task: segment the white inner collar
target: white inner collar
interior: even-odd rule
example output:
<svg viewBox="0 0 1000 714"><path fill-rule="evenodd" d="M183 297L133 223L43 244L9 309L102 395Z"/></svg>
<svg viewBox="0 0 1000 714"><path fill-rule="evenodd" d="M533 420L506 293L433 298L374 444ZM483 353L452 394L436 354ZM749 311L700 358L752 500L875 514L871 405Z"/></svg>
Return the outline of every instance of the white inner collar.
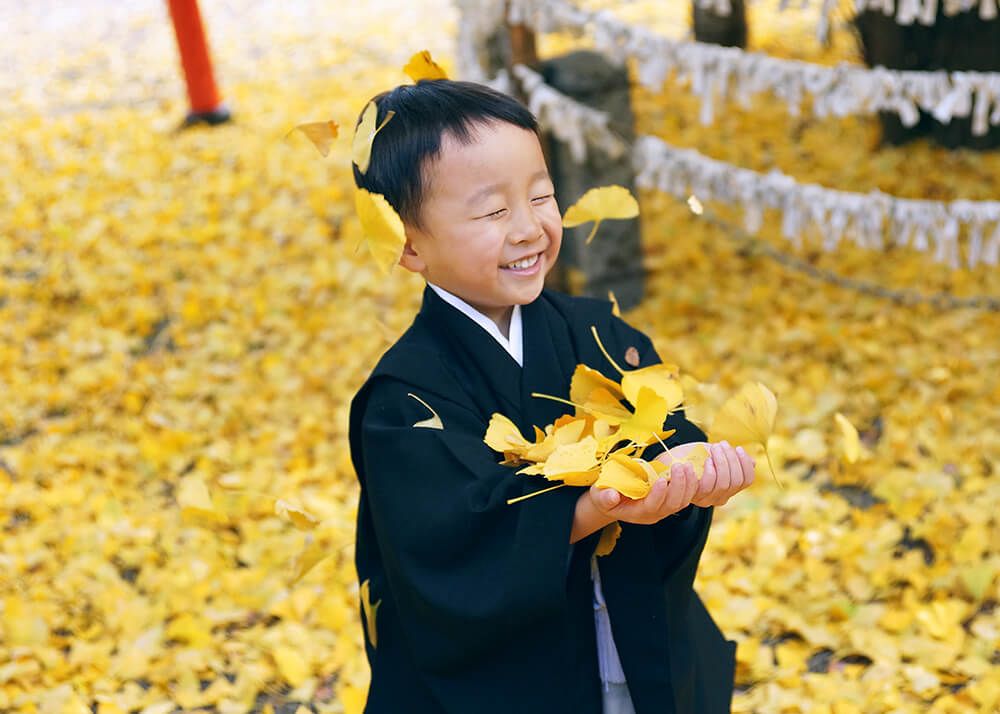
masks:
<svg viewBox="0 0 1000 714"><path fill-rule="evenodd" d="M440 298L457 309L481 327L501 345L519 365L523 367L523 337L520 305L513 305L509 328L509 339L502 334L494 321L457 296L433 284L428 282L428 286L432 288Z"/></svg>

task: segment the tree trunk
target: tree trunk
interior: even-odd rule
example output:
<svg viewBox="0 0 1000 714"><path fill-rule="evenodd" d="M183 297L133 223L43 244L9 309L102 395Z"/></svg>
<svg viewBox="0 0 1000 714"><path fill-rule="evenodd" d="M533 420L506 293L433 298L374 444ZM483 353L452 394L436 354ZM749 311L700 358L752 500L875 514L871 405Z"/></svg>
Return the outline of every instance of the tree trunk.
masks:
<svg viewBox="0 0 1000 714"><path fill-rule="evenodd" d="M858 14L853 20L864 61L871 67L880 65L891 69L928 71L943 70L1000 71L1000 20L980 20L977 9L949 17L944 15L942 2L934 25L926 26L916 23L906 26L899 25L894 18L879 11L866 11ZM964 147L979 150L994 149L1000 146L1000 128L991 126L986 136L974 136L971 130L971 117L955 118L943 125L926 112L921 112L920 121L912 127L905 127L896 113L881 113L882 144L901 145L925 136L948 148Z"/></svg>
<svg viewBox="0 0 1000 714"><path fill-rule="evenodd" d="M747 48L748 30L744 0L730 0L731 9L728 15L718 13L710 6L702 7L698 0L692 0L692 22L696 41L734 47Z"/></svg>

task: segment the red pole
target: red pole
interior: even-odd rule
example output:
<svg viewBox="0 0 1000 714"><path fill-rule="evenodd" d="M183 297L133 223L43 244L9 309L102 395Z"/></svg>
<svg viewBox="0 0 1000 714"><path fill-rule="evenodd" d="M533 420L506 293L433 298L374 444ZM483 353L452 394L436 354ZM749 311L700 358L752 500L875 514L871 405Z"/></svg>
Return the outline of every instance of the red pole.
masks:
<svg viewBox="0 0 1000 714"><path fill-rule="evenodd" d="M216 86L211 58L197 0L167 0L174 28L187 87L191 110L185 123L190 124L200 122L214 124L223 122L229 119L229 113L222 103Z"/></svg>

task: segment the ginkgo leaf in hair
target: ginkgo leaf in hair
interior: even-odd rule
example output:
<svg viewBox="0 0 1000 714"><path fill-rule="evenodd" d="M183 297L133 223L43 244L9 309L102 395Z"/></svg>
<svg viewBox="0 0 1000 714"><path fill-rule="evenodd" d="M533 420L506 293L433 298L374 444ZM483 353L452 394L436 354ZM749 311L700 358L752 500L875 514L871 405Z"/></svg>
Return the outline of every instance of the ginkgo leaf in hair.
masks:
<svg viewBox="0 0 1000 714"><path fill-rule="evenodd" d="M377 105L374 101L370 101L363 112L361 120L356 129L352 144L352 160L362 174L367 172L373 147L373 143L376 136L394 116L395 112L390 110L386 114L380 125L376 126L378 110Z"/></svg>
<svg viewBox="0 0 1000 714"><path fill-rule="evenodd" d="M429 51L424 50L414 54L402 70L415 82L422 80L429 80L448 79L447 74L440 65L433 60Z"/></svg>
<svg viewBox="0 0 1000 714"><path fill-rule="evenodd" d="M713 442L726 440L734 446L744 446L758 443L764 450L772 476L777 480L767 449L767 443L773 431L777 408L777 402L774 394L763 384L757 382L744 385L738 393L726 401L717 413L709 431Z"/></svg>
<svg viewBox="0 0 1000 714"><path fill-rule="evenodd" d="M585 241L589 244L595 235L601 222L607 219L625 219L639 216L639 207L637 201L627 189L617 184L588 190L575 204L568 208L563 218L563 226L569 228L593 221L595 225Z"/></svg>
<svg viewBox="0 0 1000 714"><path fill-rule="evenodd" d="M359 187L355 192L355 204L367 245L375 260L376 264L383 274L388 274L399 259L406 241L403 223L396 212L381 194L373 194Z"/></svg>
<svg viewBox="0 0 1000 714"><path fill-rule="evenodd" d="M333 141L338 137L339 131L339 127L336 122L330 120L317 122L310 122L299 124L286 134L286 139L293 132L297 130L306 136L313 144L320 153L325 157L329 154Z"/></svg>
<svg viewBox="0 0 1000 714"><path fill-rule="evenodd" d="M838 412L834 416L835 422L840 432L842 440L842 449L844 458L847 462L852 464L856 462L860 456L860 439L857 430L845 416Z"/></svg>
<svg viewBox="0 0 1000 714"><path fill-rule="evenodd" d="M415 422L412 426L415 428L423 428L443 430L444 426L440 417L434 409L425 401L416 395L408 392L408 396L414 399L426 408L431 414L430 418Z"/></svg>

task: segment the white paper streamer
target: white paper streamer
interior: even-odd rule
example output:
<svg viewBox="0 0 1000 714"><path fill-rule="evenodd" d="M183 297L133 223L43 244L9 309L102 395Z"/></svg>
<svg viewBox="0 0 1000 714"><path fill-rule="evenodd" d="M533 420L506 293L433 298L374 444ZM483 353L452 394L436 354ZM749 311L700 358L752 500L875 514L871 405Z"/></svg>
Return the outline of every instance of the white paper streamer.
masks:
<svg viewBox="0 0 1000 714"><path fill-rule="evenodd" d="M1000 251L1000 201L966 201L942 202L896 198L878 191L865 194L835 190L812 184L800 184L790 177L777 171L763 174L709 158L693 150L673 147L657 137L643 136L636 141L632 155L639 186L661 190L682 198L694 194L702 201L715 200L743 207L747 232L759 231L764 208L780 211L783 236L801 246L801 236L811 229L818 233L821 245L825 251L834 251L843 239L865 248L881 248L883 230L895 237L894 244L932 253L935 260L955 268L982 263L995 265ZM985 226L996 226L991 242L984 246L982 237ZM963 262L960 238L963 227L968 239Z"/></svg>
<svg viewBox="0 0 1000 714"><path fill-rule="evenodd" d="M888 112L896 112L907 127L919 121L919 109L933 113L939 121L948 122L955 117L972 117L972 133L983 136L991 125L1000 125L1000 72L923 72L890 70L880 66L870 69L847 63L830 66L773 57L763 53L673 39L658 35L643 27L629 25L607 11L591 11L579 8L566 0L511 0L509 21L528 25L539 31L570 30L592 34L596 47L619 65L630 58L636 60L638 81L656 92L672 72L702 100L701 120L708 124L717 114L723 101L734 98L746 107L753 95L770 92L784 99L791 114L798 115L805 97L811 98L812 112L817 117L860 115ZM920 4L920 11L929 6Z"/></svg>
<svg viewBox="0 0 1000 714"><path fill-rule="evenodd" d="M935 260L953 267L1000 264L1000 201L934 201L897 198L876 190L863 195L800 182L776 170L763 174L712 159L693 150L676 148L656 137L642 135L630 149L638 185L685 198L693 194L701 200L715 200L743 207L745 228L753 234L761 229L765 208L780 212L782 235L799 248L809 232L817 233L823 250L832 251L844 240L870 250L884 250L886 236L892 244L932 253ZM579 103L544 83L541 75L520 64L512 69L541 125L570 146L572 157L582 162L589 145L617 157L630 148L608 128L608 115ZM938 98L935 108L941 116L964 116L972 112L976 121L1000 124L1000 103L996 103L991 114L975 105L981 99L969 91L984 76L973 73L893 73L906 75L904 85L894 85L890 71L878 68L871 71L896 93L882 100L896 102L902 111L927 106L930 98ZM800 102L803 92L834 103L836 93L848 90L828 68L805 64L801 84L785 91L788 101ZM606 13L596 13L592 31L606 46L621 39L620 23ZM529 14L538 0L511 0L511 22L541 21L543 31L546 18ZM692 84L701 89L720 80L705 65L692 62L685 66L691 71ZM631 29L628 36L656 45L661 40ZM659 84L665 76L647 64L644 70ZM941 76L948 82L947 102L938 95ZM504 85L512 79L503 73L492 83ZM562 0L550 0L549 5L567 6ZM744 86L742 97L752 94ZM462 0L467 4L479 4L474 0Z"/></svg>

